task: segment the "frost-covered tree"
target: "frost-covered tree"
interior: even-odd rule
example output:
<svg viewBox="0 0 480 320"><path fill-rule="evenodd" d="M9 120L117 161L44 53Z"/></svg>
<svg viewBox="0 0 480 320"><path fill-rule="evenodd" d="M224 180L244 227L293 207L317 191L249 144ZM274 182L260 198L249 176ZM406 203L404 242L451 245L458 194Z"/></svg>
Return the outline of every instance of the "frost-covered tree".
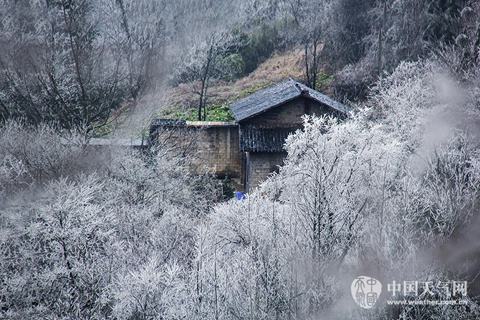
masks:
<svg viewBox="0 0 480 320"><path fill-rule="evenodd" d="M57 126L2 122L0 136L0 318L179 319L359 319L358 309L350 309L350 292L345 290L358 273L384 278L430 280L463 279L476 283L478 276L478 214L480 207L480 153L478 143L480 112L478 60L478 5L473 1L336 1L186 1L9 1L0 7L1 45L0 111L2 119L27 115L26 122L35 124L50 119L65 121ZM209 81L217 78L223 52L233 53L232 34L252 31L267 20L272 29L294 27L301 45L307 44L308 79L312 82L319 67L313 40L325 50L321 56L344 85L369 93L348 119L340 121L327 117L305 117L304 127L288 137L285 146L288 155L282 168L244 199L219 203L218 183L206 176L195 176L189 170L191 138L185 133L185 143L169 148L170 131L160 132L151 153L111 150L102 156L79 135L63 131L60 127L92 130L111 113L100 113L128 98L136 99L152 86L165 60L186 67L178 72L200 87L200 119L206 105ZM470 296L468 306L379 306L359 316L369 319L479 319L478 298ZM421 59L438 42L448 43L428 59ZM299 43L289 39L287 30L277 31L286 46Z"/></svg>
<svg viewBox="0 0 480 320"><path fill-rule="evenodd" d="M70 1L29 1L19 5L14 1L8 1L3 8L5 16L1 35L2 41L6 43L0 59L2 76L0 102L2 106L2 119L19 118L34 124L46 121L55 121L65 128L79 130L87 133L107 122L112 111L118 107L124 96L124 83L118 67L119 62L111 48L98 34L101 18L98 14L95 1Z"/></svg>
<svg viewBox="0 0 480 320"><path fill-rule="evenodd" d="M206 3L195 1L185 1L185 5L189 4L188 8L183 11L182 28L186 34L182 43L181 54L177 57L173 79L175 83L189 83L194 94L198 96L197 115L198 120L206 120L206 111L209 95L208 89L212 81L227 77L229 72L224 63L229 53L234 52L238 44L238 40L233 33L234 28L240 28L247 18L246 14L249 7L250 1L243 3L231 3L223 1L214 1ZM230 15L229 12L235 12L235 15Z"/></svg>
<svg viewBox="0 0 480 320"><path fill-rule="evenodd" d="M42 181L34 174L28 181L33 188L18 187L7 191L7 200L0 207L2 215L0 249L3 258L0 263L2 286L1 316L8 318L57 318L64 317L87 318L116 317L160 317L164 314L176 314L182 310L175 302L180 293L174 296L172 292L183 292L181 285L192 262L195 239L195 227L218 198L217 185L208 178L189 175L185 161L179 161L175 155L159 150L155 157L132 152L125 154L113 151L106 162L99 161L95 167L80 173L75 171L77 158L84 155L81 147L76 155L67 149L53 144L56 132L52 131L48 137L32 141L33 146L24 150L18 147L19 163L34 173L45 173ZM2 183L18 184L16 175L10 174L2 177ZM3 161L0 169L2 173L17 170L9 165L15 161ZM1 141L2 146L10 148L10 140ZM64 150L64 158L55 159L55 155ZM167 281L165 291L160 287L163 281ZM20 130L16 142L22 143ZM28 198L28 202L17 203ZM36 131L37 136L43 131ZM165 300L156 299L163 296ZM159 272L153 273L152 268Z"/></svg>
<svg viewBox="0 0 480 320"><path fill-rule="evenodd" d="M78 134L58 131L58 127L46 124L36 127L32 127L19 122L7 121L0 129L0 198L13 194L19 190L28 188L53 178L59 178L69 173L80 172L87 167L82 160L86 155L83 148L83 140Z"/></svg>
<svg viewBox="0 0 480 320"><path fill-rule="evenodd" d="M385 279L418 276L436 281L447 276L435 252L432 259L421 259L421 254L440 243L450 243L461 230L467 230L478 209L479 155L474 136L454 130L465 130L465 121L452 121L452 109L460 119L475 110L475 105L452 99L453 87L447 96L442 94L451 84L445 79L438 83L440 67L430 62L401 64L394 73L379 83L365 109L342 124L327 118L306 118L304 129L289 138L286 144L288 156L280 172L269 179L258 190L242 201L234 201L218 206L200 230L194 271L190 278L192 318L238 318L259 317L271 319L308 318L334 314L333 318L357 318L346 306L339 307L336 302L349 295L345 288L358 272L367 272ZM465 320L480 314L478 305L471 300L469 310L446 308L431 310L425 307L401 308L390 307L380 308L369 318L413 318L419 314L440 318L448 314ZM459 275L459 268L452 268L449 272ZM445 116L437 114L441 109Z"/></svg>
<svg viewBox="0 0 480 320"><path fill-rule="evenodd" d="M173 6L165 1L139 1L118 0L101 2L98 5L101 15L107 19L101 24L101 33L107 44L115 49L118 56L122 72L128 80L129 96L135 100L142 94L152 89L158 88L158 84L162 82L164 77L161 73L169 70L164 67L165 63L167 42L174 36L173 21L175 13Z"/></svg>
<svg viewBox="0 0 480 320"><path fill-rule="evenodd" d="M187 64L182 68L186 68L184 72L186 78L182 79L192 83L193 83L193 90L196 95L198 95L197 115L197 119L205 121L207 112L206 111L208 96L208 91L211 79L214 75L221 58L225 53L228 46L231 45L231 39L226 32L213 32L204 40L199 42L197 46L193 47L187 58Z"/></svg>

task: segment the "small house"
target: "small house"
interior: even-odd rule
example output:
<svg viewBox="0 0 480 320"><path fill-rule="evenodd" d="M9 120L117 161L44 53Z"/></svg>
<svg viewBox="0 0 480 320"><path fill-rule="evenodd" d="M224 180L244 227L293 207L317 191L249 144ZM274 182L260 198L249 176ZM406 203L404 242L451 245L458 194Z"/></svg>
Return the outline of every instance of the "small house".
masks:
<svg viewBox="0 0 480 320"><path fill-rule="evenodd" d="M178 121L174 122L176 126L169 126L169 121L157 120L152 123L151 130L151 139L158 139L158 133L167 128L184 131L179 137L189 136L196 141L195 152L198 156L198 164L202 164L214 174L221 178L227 176L234 180L237 188L247 192L256 187L281 165L286 156L284 148L285 140L289 134L302 127L303 115L315 115L319 116L327 114L341 118L345 118L349 108L321 93L294 80L290 79L257 92L237 101L229 106L236 122L183 122L180 126Z"/></svg>

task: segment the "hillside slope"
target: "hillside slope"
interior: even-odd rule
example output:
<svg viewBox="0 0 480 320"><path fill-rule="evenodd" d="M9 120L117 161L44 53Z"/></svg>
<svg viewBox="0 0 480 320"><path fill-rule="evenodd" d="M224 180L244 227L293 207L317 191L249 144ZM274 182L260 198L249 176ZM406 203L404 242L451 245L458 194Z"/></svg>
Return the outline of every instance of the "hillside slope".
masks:
<svg viewBox="0 0 480 320"><path fill-rule="evenodd" d="M230 83L222 82L212 83L208 91L208 104L220 104L227 103L247 95L260 89L289 77L301 80L303 79L302 60L302 52L298 50L287 52L286 53L276 54L264 62L253 72L247 76ZM197 96L194 92L200 83L187 83L167 90L166 95L167 95L166 106L179 107L187 108L196 106Z"/></svg>
<svg viewBox="0 0 480 320"><path fill-rule="evenodd" d="M208 90L207 113L210 120L232 120L228 108L228 104L268 86L288 78L304 81L303 60L303 51L300 49L289 51L275 54L261 64L255 71L244 77L232 82L219 81L211 83ZM158 117L167 118L180 118L192 120L196 120L196 109L198 98L195 92L200 83L185 83L174 87L159 88L154 92L143 97L136 105L124 109L114 125L115 135L124 137L133 135L138 136L141 132L145 132L152 118ZM320 90L328 94L330 93L330 84L332 77L321 73Z"/></svg>

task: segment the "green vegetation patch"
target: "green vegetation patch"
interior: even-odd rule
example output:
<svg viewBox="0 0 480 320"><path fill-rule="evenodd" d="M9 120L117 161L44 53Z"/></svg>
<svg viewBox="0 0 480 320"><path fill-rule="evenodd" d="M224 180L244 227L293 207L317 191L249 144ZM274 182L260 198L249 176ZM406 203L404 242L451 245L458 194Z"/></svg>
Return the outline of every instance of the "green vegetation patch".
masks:
<svg viewBox="0 0 480 320"><path fill-rule="evenodd" d="M318 79L315 90L321 90L330 86L334 79L334 76L326 73L324 72L320 72L318 75Z"/></svg>
<svg viewBox="0 0 480 320"><path fill-rule="evenodd" d="M234 119L233 115L230 110L229 106L225 104L221 105L217 105L207 106L207 121L233 121Z"/></svg>
<svg viewBox="0 0 480 320"><path fill-rule="evenodd" d="M206 107L207 113L206 121L233 121L234 118L230 110L228 105L224 104L219 105L209 105ZM181 111L176 108L173 108L166 111L162 114L162 117L184 120L189 121L198 121L198 109L194 108L189 109L184 111Z"/></svg>

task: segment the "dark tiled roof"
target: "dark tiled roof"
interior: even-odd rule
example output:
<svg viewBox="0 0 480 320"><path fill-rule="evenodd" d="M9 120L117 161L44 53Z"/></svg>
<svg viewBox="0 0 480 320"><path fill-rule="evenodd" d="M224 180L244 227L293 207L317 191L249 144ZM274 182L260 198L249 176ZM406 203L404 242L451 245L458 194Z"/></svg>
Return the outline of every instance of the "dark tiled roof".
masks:
<svg viewBox="0 0 480 320"><path fill-rule="evenodd" d="M331 108L338 112L345 114L349 111L349 107L346 106L317 91L310 88L296 81L290 79L276 85L266 88L233 103L230 108L237 122L251 117L299 97L302 96L310 98Z"/></svg>
<svg viewBox="0 0 480 320"><path fill-rule="evenodd" d="M284 151L284 143L289 134L300 128L301 127L283 128L258 128L254 126L249 125L240 127L240 150L250 152L279 152Z"/></svg>

